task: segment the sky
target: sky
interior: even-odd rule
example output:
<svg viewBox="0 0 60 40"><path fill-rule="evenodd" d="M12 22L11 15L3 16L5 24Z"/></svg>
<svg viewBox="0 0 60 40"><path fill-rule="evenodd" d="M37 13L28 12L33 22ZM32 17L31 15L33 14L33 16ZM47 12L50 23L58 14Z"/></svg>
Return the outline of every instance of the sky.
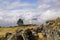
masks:
<svg viewBox="0 0 60 40"><path fill-rule="evenodd" d="M48 20L54 19L58 17L60 17L60 0L0 0L0 26L14 26L18 24L16 24L18 19L20 18L23 19L25 25L26 24L30 24L30 20L32 23L33 24L41 24L47 21Z"/></svg>

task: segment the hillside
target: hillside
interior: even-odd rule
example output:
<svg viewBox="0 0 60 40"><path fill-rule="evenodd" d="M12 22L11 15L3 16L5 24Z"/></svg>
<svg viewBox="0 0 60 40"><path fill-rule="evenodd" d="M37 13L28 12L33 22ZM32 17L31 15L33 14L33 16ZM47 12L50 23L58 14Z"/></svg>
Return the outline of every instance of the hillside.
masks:
<svg viewBox="0 0 60 40"><path fill-rule="evenodd" d="M5 35L6 32L9 32L14 33L17 29L21 30L22 29L30 28L34 28L36 26L26 26L28 27L21 26L23 27L18 26L17 27L13 27L7 28L8 27L4 28L0 28L0 35Z"/></svg>
<svg viewBox="0 0 60 40"><path fill-rule="evenodd" d="M45 26L49 28L53 28L57 26L60 27L60 18L55 18L57 19L51 20L46 21Z"/></svg>
<svg viewBox="0 0 60 40"><path fill-rule="evenodd" d="M21 27L20 26L7 28L0 28L0 37L6 35L4 34L8 32L15 33L15 32L18 28L18 30L24 29L22 30L30 28L36 28L38 26L34 25L31 25L24 27L25 25ZM47 22L43 25L45 26L49 29L54 28L56 27L60 29L60 18L57 18L57 19L45 21ZM41 40L43 37L42 33L38 33L38 34Z"/></svg>

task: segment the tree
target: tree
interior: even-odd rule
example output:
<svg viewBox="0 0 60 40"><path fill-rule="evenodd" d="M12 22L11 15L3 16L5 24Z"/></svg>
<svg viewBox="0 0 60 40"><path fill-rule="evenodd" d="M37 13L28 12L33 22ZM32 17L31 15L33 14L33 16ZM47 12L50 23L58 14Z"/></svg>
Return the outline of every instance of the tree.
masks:
<svg viewBox="0 0 60 40"><path fill-rule="evenodd" d="M1 29L1 25L0 27Z"/></svg>
<svg viewBox="0 0 60 40"><path fill-rule="evenodd" d="M24 25L23 24L23 20L21 19L20 18L17 22L18 26Z"/></svg>

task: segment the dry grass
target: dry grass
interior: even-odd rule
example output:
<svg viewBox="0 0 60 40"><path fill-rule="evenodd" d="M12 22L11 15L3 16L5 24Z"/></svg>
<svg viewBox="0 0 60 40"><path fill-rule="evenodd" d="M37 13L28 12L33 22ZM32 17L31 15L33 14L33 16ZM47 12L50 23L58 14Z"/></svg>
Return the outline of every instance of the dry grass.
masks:
<svg viewBox="0 0 60 40"><path fill-rule="evenodd" d="M37 26L31 26L27 27L19 27L7 28L0 28L0 37L5 35L6 32L10 32L13 33L18 29L22 29L31 28L35 28ZM42 39L42 33L38 33L40 39Z"/></svg>

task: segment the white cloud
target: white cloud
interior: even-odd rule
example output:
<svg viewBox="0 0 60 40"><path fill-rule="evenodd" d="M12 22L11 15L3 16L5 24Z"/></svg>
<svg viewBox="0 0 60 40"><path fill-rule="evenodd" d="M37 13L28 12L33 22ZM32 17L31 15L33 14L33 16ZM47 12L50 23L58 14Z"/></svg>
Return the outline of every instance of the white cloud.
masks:
<svg viewBox="0 0 60 40"><path fill-rule="evenodd" d="M12 3L10 3L5 1L3 2L4 5L3 5L3 7L0 9L0 22L2 22L2 23L0 23L0 25L5 25L6 26L7 24L9 27L10 25L16 25L16 23L19 18L22 18L24 21L25 24L28 24L29 22L32 18L37 18L38 20L35 21L35 22L32 20L35 25L35 23L38 24L38 23L42 23L45 22L46 20L54 19L54 18L60 17L60 8L58 8L59 7L59 5L60 4L58 0L55 0L55 1L54 0L43 0L43 3L42 2L40 3L40 0L39 0L39 3L36 4L29 4L29 3L27 4L27 3L21 3L16 1L16 2L12 2ZM19 6L31 6L31 5L36 5L36 9L28 9L26 8L26 9L19 9L19 10L17 10L15 9L15 10L4 10L4 9L12 9ZM54 6L52 6L52 4L47 4L47 3L50 3L51 1L54 1L56 3L56 5L54 4ZM56 6L55 8L54 6ZM7 3L7 4L6 4ZM56 5L57 5L57 6ZM6 25L5 25L6 24ZM8 25L9 24L9 25Z"/></svg>
<svg viewBox="0 0 60 40"><path fill-rule="evenodd" d="M1 18L0 16L0 20L3 20L2 16Z"/></svg>
<svg viewBox="0 0 60 40"><path fill-rule="evenodd" d="M20 18L24 19L24 23L26 24L30 23L29 22L32 18L37 16L38 15L37 19L38 18L38 20L36 22L36 24L45 22L47 20L53 19L59 16L60 16L60 10L56 9L58 10L53 9L55 10L48 10L44 11L40 12L42 11L30 10L14 10L10 11L4 10L5 11L0 11L1 12L0 15L0 21L1 19L4 23L3 24L5 23L6 25L9 24L16 23L12 25L16 25L17 20ZM41 9L40 8L40 10L41 10ZM44 10L44 9L43 8L43 10ZM34 24L35 24L35 23L34 22Z"/></svg>
<svg viewBox="0 0 60 40"><path fill-rule="evenodd" d="M35 5L33 4L27 3L29 4L25 3L15 2L11 3L10 2L10 6L14 7L19 6L26 6Z"/></svg>
<svg viewBox="0 0 60 40"><path fill-rule="evenodd" d="M49 3L53 0L41 0L45 3Z"/></svg>
<svg viewBox="0 0 60 40"><path fill-rule="evenodd" d="M43 12L38 19L38 21L42 23L42 22L46 22L45 21L54 19L58 17L60 17L60 10L57 11L53 10L48 10L44 12Z"/></svg>
<svg viewBox="0 0 60 40"><path fill-rule="evenodd" d="M51 5L44 4L40 5L37 7L43 9L41 8L45 9L43 8L49 8L50 6Z"/></svg>
<svg viewBox="0 0 60 40"><path fill-rule="evenodd" d="M0 15L0 20L4 21L5 24L9 23L7 24L15 23L16 25L17 20L20 18L26 20L24 21L28 21L24 23L29 23L29 20L31 20L33 15L31 14L33 14L32 10L11 10L13 11L6 10L2 10L4 11L0 11L1 12ZM4 24L3 23L3 25L4 25Z"/></svg>
<svg viewBox="0 0 60 40"><path fill-rule="evenodd" d="M53 0L53 2L54 2L58 5L60 5L60 0Z"/></svg>

